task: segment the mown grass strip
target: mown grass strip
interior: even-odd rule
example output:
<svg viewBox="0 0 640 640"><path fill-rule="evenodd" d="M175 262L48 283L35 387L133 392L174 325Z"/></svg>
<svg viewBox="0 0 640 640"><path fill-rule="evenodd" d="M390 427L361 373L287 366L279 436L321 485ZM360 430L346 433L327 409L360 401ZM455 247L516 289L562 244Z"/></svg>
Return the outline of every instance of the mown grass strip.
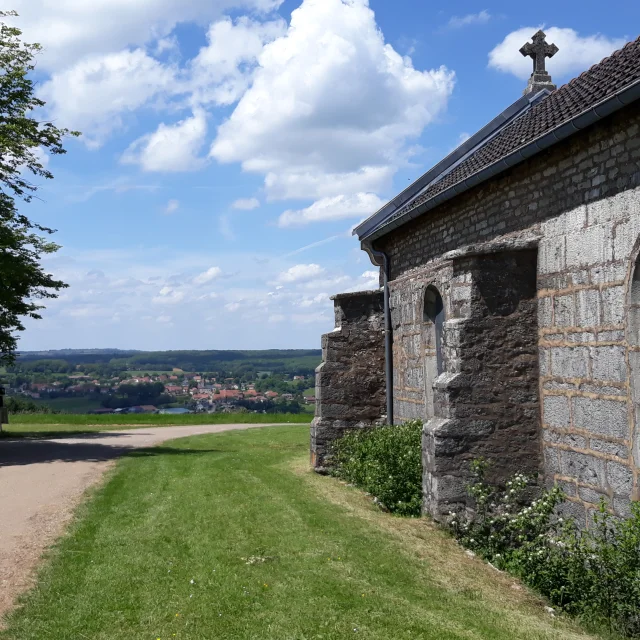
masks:
<svg viewBox="0 0 640 640"><path fill-rule="evenodd" d="M465 555L447 536L424 520L401 520L377 511L361 492L308 472L308 428L292 426L183 439L121 459L111 478L81 509L68 535L52 551L35 589L23 599L24 607L11 614L1 640L61 640L71 638L98 640L325 639L346 638L452 640L586 640L587 636L565 621L548 617L542 602L518 587L510 578Z"/></svg>
<svg viewBox="0 0 640 640"><path fill-rule="evenodd" d="M51 434L81 433L123 428L200 425L233 424L309 424L314 416L307 414L255 414L249 413L221 414L191 414L177 415L143 414L113 415L41 414L25 414L10 416L10 423L3 426L3 431L0 437L31 436Z"/></svg>

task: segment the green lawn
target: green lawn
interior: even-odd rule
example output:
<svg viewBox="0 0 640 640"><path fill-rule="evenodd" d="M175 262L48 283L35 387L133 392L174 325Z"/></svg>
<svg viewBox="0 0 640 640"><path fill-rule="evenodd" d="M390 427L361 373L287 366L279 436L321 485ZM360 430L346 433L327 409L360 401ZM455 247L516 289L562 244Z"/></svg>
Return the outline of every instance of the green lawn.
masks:
<svg viewBox="0 0 640 640"><path fill-rule="evenodd" d="M47 414L33 414L11 415L9 424L4 425L0 437L19 437L56 436L68 433L83 433L99 431L149 427L228 424L309 424L313 416L306 414L254 414L250 413L228 414L195 414L173 415L147 414L113 415Z"/></svg>
<svg viewBox="0 0 640 640"><path fill-rule="evenodd" d="M386 640L515 640L576 640L590 637L544 612L544 604L504 576L461 551L454 542L426 521L397 519L378 511L361 492L308 471L308 428L292 426L183 439L122 459L107 481L81 509L69 533L50 553L34 590L23 599L23 607L10 616L1 640L173 640L263 640L364 638Z"/></svg>

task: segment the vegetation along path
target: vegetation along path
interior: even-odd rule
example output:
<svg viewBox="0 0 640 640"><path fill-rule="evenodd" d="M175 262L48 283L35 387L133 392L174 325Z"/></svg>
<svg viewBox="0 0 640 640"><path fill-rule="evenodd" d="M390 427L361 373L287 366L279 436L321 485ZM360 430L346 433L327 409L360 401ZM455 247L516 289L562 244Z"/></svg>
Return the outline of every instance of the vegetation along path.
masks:
<svg viewBox="0 0 640 640"><path fill-rule="evenodd" d="M100 640L212 640L299 640L347 638L453 640L577 640L589 637L565 620L549 616L542 602L506 576L463 552L449 537L425 520L395 518L376 509L369 497L333 479L312 474L308 461L308 426L291 426L186 438L123 457L107 478L82 505L68 533L50 551L35 586L9 616L0 640L65 640L69 638Z"/></svg>
<svg viewBox="0 0 640 640"><path fill-rule="evenodd" d="M58 439L32 439L7 437L0 440L0 617L11 605L17 593L23 591L28 584L33 569L42 552L62 531L83 492L97 481L115 458L139 448L150 447L169 439L184 436L263 426L259 424L227 425L146 428L105 433L99 432Z"/></svg>

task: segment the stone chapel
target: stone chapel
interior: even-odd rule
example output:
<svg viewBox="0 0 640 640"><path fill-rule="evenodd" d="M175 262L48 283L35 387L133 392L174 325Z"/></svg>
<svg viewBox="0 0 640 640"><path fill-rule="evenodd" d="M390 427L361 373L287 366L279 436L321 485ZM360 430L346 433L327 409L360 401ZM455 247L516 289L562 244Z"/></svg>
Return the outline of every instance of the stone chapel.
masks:
<svg viewBox="0 0 640 640"><path fill-rule="evenodd" d="M569 496L567 510L585 525L602 495L618 515L628 514L631 501L640 497L640 37L565 85L556 89L544 65L557 51L540 30L520 51L533 59L534 70L524 95L354 231L373 264L380 267L380 290L335 295L336 330L322 337L323 362L317 370L316 415L311 430L312 464L320 472L330 464L331 443L347 430L417 419L423 421L423 510L436 518L465 506L470 460L480 457L490 458L497 481L517 472L537 475L547 485L559 483Z"/></svg>

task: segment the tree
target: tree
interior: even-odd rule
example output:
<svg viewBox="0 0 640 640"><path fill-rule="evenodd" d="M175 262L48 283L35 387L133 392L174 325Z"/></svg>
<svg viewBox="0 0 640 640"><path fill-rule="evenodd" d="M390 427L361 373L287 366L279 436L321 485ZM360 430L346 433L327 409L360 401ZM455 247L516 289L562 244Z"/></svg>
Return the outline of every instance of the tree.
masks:
<svg viewBox="0 0 640 640"><path fill-rule="evenodd" d="M79 136L78 132L58 128L53 123L40 121L33 117L46 104L34 96L34 84L29 75L35 68L34 57L42 50L39 44L26 44L21 41L21 30L3 23L1 18L18 16L15 12L0 12L0 272L2 279L0 290L0 363L8 364L14 361L17 342L16 332L24 331L23 318L41 319L38 311L44 307L37 301L57 297L57 292L68 286L45 271L41 263L42 257L57 251L60 247L46 238L56 231L38 224L17 210L16 198L29 203L39 187L28 179L30 174L40 178L51 179L54 175L43 165L42 154L44 150L55 156L66 153L61 143L65 136Z"/></svg>

